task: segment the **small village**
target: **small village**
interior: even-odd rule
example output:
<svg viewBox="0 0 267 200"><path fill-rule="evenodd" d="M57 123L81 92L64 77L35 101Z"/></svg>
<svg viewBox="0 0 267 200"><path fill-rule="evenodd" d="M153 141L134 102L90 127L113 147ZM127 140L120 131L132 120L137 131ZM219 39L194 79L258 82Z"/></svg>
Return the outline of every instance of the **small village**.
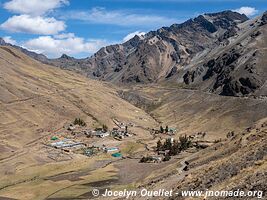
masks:
<svg viewBox="0 0 267 200"><path fill-rule="evenodd" d="M48 149L48 157L55 161L59 161L72 159L72 155L77 154L81 154L90 157L102 154L107 154L114 158L125 158L127 155L123 155L119 146L125 141L134 141L138 139L132 129L136 125L130 122L124 122L117 119L113 119L114 126L111 130L105 125L94 129L87 127L86 123L81 118L77 118L71 123L64 125L63 129L56 131L46 140L45 145ZM206 134L205 132L200 132L189 136L185 135L178 138L178 140L174 138L177 133L176 128L165 126L167 127L160 126L158 129L156 128L149 129L151 135L154 139L159 138L151 148L149 148L145 145L147 149L146 154L140 157L140 163L157 163L169 161L172 156L176 156L183 151L188 150L195 152L196 150L208 147L210 144L203 142Z"/></svg>
<svg viewBox="0 0 267 200"><path fill-rule="evenodd" d="M129 129L135 124L122 122L113 118L114 126L110 131L106 125L102 125L102 127L91 129L87 127L85 122L81 118L76 118L72 123L66 124L63 128L55 132L51 137L47 139L45 146L53 148L48 151L52 154L52 150L56 149L60 150L65 153L77 153L85 155L89 157L96 155L100 153L108 153L115 157L122 157L119 147L115 145L111 147L110 143L114 143L119 142L127 138L133 137L136 135ZM57 160L56 157L52 159Z"/></svg>

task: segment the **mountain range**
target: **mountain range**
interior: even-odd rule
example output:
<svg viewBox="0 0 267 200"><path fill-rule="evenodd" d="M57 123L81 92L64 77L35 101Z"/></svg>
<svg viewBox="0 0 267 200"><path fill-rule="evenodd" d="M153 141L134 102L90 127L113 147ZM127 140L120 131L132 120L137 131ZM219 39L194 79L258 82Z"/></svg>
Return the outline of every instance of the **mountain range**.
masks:
<svg viewBox="0 0 267 200"><path fill-rule="evenodd" d="M92 56L82 59L76 59L64 54L60 58L54 59L49 59L41 54L34 53L20 47L16 47L33 58L44 63L71 70L77 71L91 78L107 81L121 85L122 84L176 83L177 87L181 87L193 89L198 89L208 92L229 96L266 95L266 88L265 81L267 76L267 72L264 66L266 63L266 33L267 11L261 16L250 20L246 15L231 11L224 11L218 13L204 14L180 24L174 24L169 27L163 27L155 31L151 31L143 36L136 36L125 43L107 46L102 48ZM0 45L11 45L0 39Z"/></svg>

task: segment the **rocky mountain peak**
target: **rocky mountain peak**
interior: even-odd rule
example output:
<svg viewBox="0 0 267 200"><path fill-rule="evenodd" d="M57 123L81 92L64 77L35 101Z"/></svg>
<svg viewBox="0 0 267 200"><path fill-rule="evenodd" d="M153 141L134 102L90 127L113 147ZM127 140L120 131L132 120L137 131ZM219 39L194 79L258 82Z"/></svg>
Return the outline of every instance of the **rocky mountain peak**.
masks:
<svg viewBox="0 0 267 200"><path fill-rule="evenodd" d="M69 56L66 54L61 54L63 55L59 58L64 59L74 59L74 58Z"/></svg>
<svg viewBox="0 0 267 200"><path fill-rule="evenodd" d="M7 44L4 39L0 37L0 45L6 45Z"/></svg>
<svg viewBox="0 0 267 200"><path fill-rule="evenodd" d="M267 24L267 11L265 11L262 16L261 19L262 23L261 21L261 25L263 25Z"/></svg>
<svg viewBox="0 0 267 200"><path fill-rule="evenodd" d="M242 23L248 20L249 19L246 15L231 11L225 11L221 12L208 14L204 14L205 18L209 21L215 26L218 28L227 29L229 29L228 30L233 28L233 26L235 26L240 23Z"/></svg>
<svg viewBox="0 0 267 200"><path fill-rule="evenodd" d="M137 46L140 42L143 38L144 40L144 36L140 36L136 35L134 37L124 43L123 44L124 47L129 48L133 48Z"/></svg>
<svg viewBox="0 0 267 200"><path fill-rule="evenodd" d="M228 19L230 21L232 21L239 20L244 22L245 21L249 19L245 14L240 14L240 13L229 10L224 11L215 13L207 13L203 15L209 16L215 19L215 18L218 19L223 19L221 18Z"/></svg>

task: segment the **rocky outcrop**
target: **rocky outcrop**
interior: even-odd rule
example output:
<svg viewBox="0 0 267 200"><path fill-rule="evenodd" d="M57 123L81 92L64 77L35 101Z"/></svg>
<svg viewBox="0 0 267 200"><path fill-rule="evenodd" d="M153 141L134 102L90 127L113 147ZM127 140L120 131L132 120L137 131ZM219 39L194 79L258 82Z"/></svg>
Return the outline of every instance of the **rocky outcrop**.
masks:
<svg viewBox="0 0 267 200"><path fill-rule="evenodd" d="M178 70L176 66L175 65L167 75L166 78L167 79L171 77L176 74Z"/></svg>
<svg viewBox="0 0 267 200"><path fill-rule="evenodd" d="M244 66L240 67L238 63L243 57L247 58L247 55L242 55L242 49L233 49L227 53L225 53L217 58L209 60L208 62L203 64L203 67L207 69L204 74L202 78L203 81L206 81L210 79L214 80L210 88L210 92L216 92L222 95L229 96L234 96L247 95L254 92L264 84L264 81L259 77L255 68L249 62ZM195 71L190 72L188 71L184 76L184 80L185 84L189 84L194 82L195 75ZM255 53L251 56L251 57L255 56ZM241 74L238 70L243 72Z"/></svg>
<svg viewBox="0 0 267 200"><path fill-rule="evenodd" d="M224 84L223 89L221 93L221 95L232 96L237 96L238 94L247 95L254 92L256 89L260 88L263 84L263 83L254 77L249 77L243 78L243 77L238 80L234 81L231 81L231 79Z"/></svg>
<svg viewBox="0 0 267 200"><path fill-rule="evenodd" d="M267 24L267 10L263 15L261 19L261 24L260 25L262 26L266 24Z"/></svg>
<svg viewBox="0 0 267 200"><path fill-rule="evenodd" d="M183 75L184 83L188 85L189 84L194 82L195 75L195 71L191 72L189 71L188 70L184 76Z"/></svg>
<svg viewBox="0 0 267 200"><path fill-rule="evenodd" d="M0 38L0 45L5 46L7 43L3 40L5 39Z"/></svg>

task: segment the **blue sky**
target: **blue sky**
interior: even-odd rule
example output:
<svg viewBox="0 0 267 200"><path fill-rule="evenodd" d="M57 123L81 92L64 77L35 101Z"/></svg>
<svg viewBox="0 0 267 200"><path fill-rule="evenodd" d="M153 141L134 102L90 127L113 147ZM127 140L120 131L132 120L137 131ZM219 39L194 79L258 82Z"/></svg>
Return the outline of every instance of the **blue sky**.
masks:
<svg viewBox="0 0 267 200"><path fill-rule="evenodd" d="M244 13L252 17L261 13L267 10L267 5L266 0L0 0L0 7L1 11L0 22L0 37L4 38L6 41L46 55L51 58L58 57L64 53L78 58L90 56L100 48L109 44L120 43L130 38L136 34L144 34L149 31L157 29L163 26L169 26L174 23L180 23L188 19L204 13L216 12L224 10L235 10L239 12Z"/></svg>

